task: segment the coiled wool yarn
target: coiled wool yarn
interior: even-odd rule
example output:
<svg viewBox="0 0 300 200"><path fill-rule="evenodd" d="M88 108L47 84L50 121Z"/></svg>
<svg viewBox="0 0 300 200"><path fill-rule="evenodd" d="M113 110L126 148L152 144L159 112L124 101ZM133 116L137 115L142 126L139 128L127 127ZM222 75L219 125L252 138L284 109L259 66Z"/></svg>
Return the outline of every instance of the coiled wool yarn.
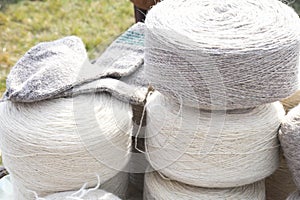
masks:
<svg viewBox="0 0 300 200"><path fill-rule="evenodd" d="M76 190L81 187L83 183L87 183L87 187L94 187L97 183L97 176L99 176L101 184L115 176L118 172L126 166L129 160L129 155L131 147L132 120L132 113L131 106L127 103L121 102L107 94L96 94L94 95L82 95L74 98L58 99L33 103L19 103L5 102L0 104L0 141L3 160L5 166L11 175L14 186L17 191L16 195L18 200L26 199L27 200L33 199L34 192L39 196L44 196L51 193L70 190Z"/></svg>
<svg viewBox="0 0 300 200"><path fill-rule="evenodd" d="M37 200L119 200L121 199L116 196L103 190L94 190L89 192L88 192L85 194L84 195L80 193L80 191L62 192L47 196L46 198L41 198Z"/></svg>
<svg viewBox="0 0 300 200"><path fill-rule="evenodd" d="M279 139L289 168L293 176L294 181L299 191L300 187L300 172L299 168L300 162L300 105L298 105L298 106L289 111L282 123L281 128L279 134Z"/></svg>
<svg viewBox="0 0 300 200"><path fill-rule="evenodd" d="M156 171L151 173L147 173L145 177L145 183L144 200L173 200L177 199L184 200L237 200L265 200L265 190L264 181L260 181L252 184L234 188L214 189L216 188L202 188L188 185L174 181L168 180L163 179Z"/></svg>
<svg viewBox="0 0 300 200"><path fill-rule="evenodd" d="M158 4L147 13L145 39L145 76L156 89L168 96L181 96L185 105L198 108L223 110L227 109L248 108L276 101L288 97L296 91L300 40L300 19L293 9L277 0L218 0L214 1L208 0L180 0L176 1L166 0Z"/></svg>
<svg viewBox="0 0 300 200"><path fill-rule="evenodd" d="M292 175L288 168L286 161L286 159L282 156L281 155L281 160L279 168L269 177L265 179L266 185L266 200L285 200L289 195L291 193L297 189L294 182L293 181Z"/></svg>
<svg viewBox="0 0 300 200"><path fill-rule="evenodd" d="M146 106L147 112L146 141L146 155L148 160L152 167L171 179L179 181L184 183L202 187L235 187L255 182L264 178L270 175L277 169L279 162L279 146L277 136L278 130L282 119L285 113L282 105L278 102L264 105L254 108L245 110L221 111L209 112L179 105L175 102L166 98L158 92L156 90L149 98Z"/></svg>

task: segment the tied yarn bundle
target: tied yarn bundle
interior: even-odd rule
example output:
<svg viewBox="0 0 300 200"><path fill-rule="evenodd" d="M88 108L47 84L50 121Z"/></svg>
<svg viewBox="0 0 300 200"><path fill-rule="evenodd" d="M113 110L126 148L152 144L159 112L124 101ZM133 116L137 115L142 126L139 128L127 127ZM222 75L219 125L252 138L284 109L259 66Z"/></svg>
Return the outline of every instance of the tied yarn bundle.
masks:
<svg viewBox="0 0 300 200"><path fill-rule="evenodd" d="M79 191L63 192L50 195L45 198L40 198L37 200L119 200L121 199L116 196L103 190L94 190L92 191L87 191L87 193L86 194Z"/></svg>
<svg viewBox="0 0 300 200"><path fill-rule="evenodd" d="M214 1L208 0L184 0L172 1L165 0L158 4L147 13L145 39L145 77L160 92L171 97L181 96L184 104L192 107L218 110L248 108L277 101L293 94L297 88L297 83L300 37L300 21L298 16L292 8L277 0L262 0L258 1L248 0L218 0Z"/></svg>
<svg viewBox="0 0 300 200"><path fill-rule="evenodd" d="M28 200L34 198L34 193L42 197L48 194L64 191L80 189L84 182L87 188L94 187L97 183L97 175L102 183L104 183L116 175L120 171L127 166L131 147L132 117L131 106L127 103L121 102L107 94L96 94L94 95L83 95L72 98L64 98L32 103L19 103L5 102L0 105L0 116L6 116L0 118L0 138L2 155L5 166L11 175L15 191L16 199L20 200L24 199Z"/></svg>
<svg viewBox="0 0 300 200"><path fill-rule="evenodd" d="M281 155L281 160L279 168L273 173L270 177L266 178L266 200L286 200L290 193L291 193L297 189L293 180L291 173L288 168L286 161L286 159L282 156Z"/></svg>
<svg viewBox="0 0 300 200"><path fill-rule="evenodd" d="M149 162L153 168L170 178L184 183L202 187L234 187L252 183L265 178L273 173L277 168L279 164L279 146L277 136L278 130L282 119L285 113L281 104L277 102L245 110L219 111L210 112L180 105L155 91L148 99L146 107L147 111L146 144L146 155Z"/></svg>
<svg viewBox="0 0 300 200"><path fill-rule="evenodd" d="M168 180L163 179L156 171L151 173L147 173L145 177L145 183L144 200L173 200L177 199L184 200L237 200L265 200L265 190L264 181L260 181L252 184L234 188L214 189L216 188L204 188L196 187L188 185L174 181Z"/></svg>
<svg viewBox="0 0 300 200"><path fill-rule="evenodd" d="M298 105L298 106L289 111L282 123L281 128L279 134L279 139L289 168L290 169L293 176L294 181L299 191L300 189L300 172L299 168L300 164L300 153L299 155L300 149L300 105Z"/></svg>

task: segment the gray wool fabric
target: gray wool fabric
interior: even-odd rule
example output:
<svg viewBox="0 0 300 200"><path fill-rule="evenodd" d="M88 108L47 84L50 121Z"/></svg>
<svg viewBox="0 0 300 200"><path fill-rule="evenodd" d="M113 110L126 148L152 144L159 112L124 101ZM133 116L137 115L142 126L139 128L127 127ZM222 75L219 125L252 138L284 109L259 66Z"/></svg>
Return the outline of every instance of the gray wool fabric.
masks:
<svg viewBox="0 0 300 200"><path fill-rule="evenodd" d="M131 28L116 40L106 50L96 61L93 67L97 66L105 70L111 74L115 73L115 77L120 77L120 79L106 78L99 79L76 86L57 95L54 97L65 97L76 96L82 94L100 92L108 92L120 100L136 105L141 105L144 103L148 90L148 86L149 84L145 78L145 74L143 62L143 57L144 47L143 43L144 35L144 23L138 23ZM116 55L124 55L119 57L117 62L114 57ZM108 63L113 60L115 61L111 64Z"/></svg>
<svg viewBox="0 0 300 200"><path fill-rule="evenodd" d="M118 94L119 88L129 88L122 83L114 91L114 86L118 84L114 81L113 86L107 85L107 80L103 86L102 81L98 82L102 78L119 78L130 75L140 68L143 64L144 44L143 46L144 34L144 26L141 22L134 25L114 41L96 61L95 64L91 64L89 60L83 43L80 38L73 36L66 37L55 41L41 43L30 49L17 63L12 69L7 79L7 89L2 100L9 100L15 102L33 102L42 100L76 95L86 93L104 91L114 94L119 98L135 102L141 100L134 100L135 98L139 99L139 97L131 97L132 92L128 95Z"/></svg>
<svg viewBox="0 0 300 200"><path fill-rule="evenodd" d="M83 43L79 37L71 36L50 42L44 42L37 45L30 49L16 64L11 70L7 78L6 85L7 89L3 97L6 99L13 101L29 102L39 100L50 98L61 91L65 88L71 87L72 83L74 83L79 70L83 64L87 59L86 51Z"/></svg>
<svg viewBox="0 0 300 200"><path fill-rule="evenodd" d="M284 120L281 126L281 128L279 132L279 139L289 168L292 174L293 178L294 181L299 191L300 189L300 105L298 105L298 106L289 111Z"/></svg>

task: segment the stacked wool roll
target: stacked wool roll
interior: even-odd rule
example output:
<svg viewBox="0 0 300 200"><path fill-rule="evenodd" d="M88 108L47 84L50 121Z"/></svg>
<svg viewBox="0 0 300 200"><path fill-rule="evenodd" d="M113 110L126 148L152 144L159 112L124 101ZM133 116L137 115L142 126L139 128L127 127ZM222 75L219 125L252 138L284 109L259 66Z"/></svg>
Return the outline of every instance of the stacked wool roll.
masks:
<svg viewBox="0 0 300 200"><path fill-rule="evenodd" d="M154 168L171 179L196 186L207 187L232 187L239 186L255 182L265 178L270 175L277 169L279 162L279 152L277 134L281 121L285 113L282 105L278 102L268 104L245 110L221 111L216 111L212 112L195 109L191 107L181 106L175 102L166 98L158 92L154 92L148 99L147 105L146 150L146 154L149 162Z"/></svg>
<svg viewBox="0 0 300 200"><path fill-rule="evenodd" d="M298 106L289 111L285 118L283 122L279 133L279 137L282 148L289 168L293 176L294 181L298 189L299 192L300 190L300 172L299 168L300 162L300 105L298 105Z"/></svg>
<svg viewBox="0 0 300 200"><path fill-rule="evenodd" d="M176 1L166 0L153 7L148 14L145 22L146 26L145 47L145 76L156 89L167 96L181 96L184 105L200 108L221 110L247 108L273 102L290 96L297 88L297 83L300 37L300 21L298 15L288 6L277 0L218 0L214 1L208 0L180 0Z"/></svg>
<svg viewBox="0 0 300 200"><path fill-rule="evenodd" d="M46 196L45 195L62 191L77 190L85 183L87 188L97 185L97 175L100 179L100 184L104 183L120 172L128 163L131 146L132 118L132 111L129 104L121 102L107 94L96 94L94 95L83 95L72 98L64 98L38 102L34 103L17 103L7 102L0 104L0 138L2 155L5 166L11 175L16 197L15 198L19 200L25 199L26 200L34 199L34 192L40 197Z"/></svg>
<svg viewBox="0 0 300 200"><path fill-rule="evenodd" d="M147 173L145 177L145 183L144 200L178 200L176 199L185 200L239 200L265 200L265 192L264 181L260 181L252 184L234 188L217 189L201 188L183 184L178 182L169 180L164 180L156 171L151 173Z"/></svg>
<svg viewBox="0 0 300 200"><path fill-rule="evenodd" d="M79 191L63 192L50 195L45 198L39 199L37 200L68 200L66 199L75 200L119 200L121 199L112 194L102 190L92 190L94 191L90 191L85 194L83 192L83 194Z"/></svg>
<svg viewBox="0 0 300 200"><path fill-rule="evenodd" d="M290 171L287 165L286 160L283 156L281 156L281 160L279 168L269 177L266 180L266 200L284 200L293 192L297 189L294 182Z"/></svg>

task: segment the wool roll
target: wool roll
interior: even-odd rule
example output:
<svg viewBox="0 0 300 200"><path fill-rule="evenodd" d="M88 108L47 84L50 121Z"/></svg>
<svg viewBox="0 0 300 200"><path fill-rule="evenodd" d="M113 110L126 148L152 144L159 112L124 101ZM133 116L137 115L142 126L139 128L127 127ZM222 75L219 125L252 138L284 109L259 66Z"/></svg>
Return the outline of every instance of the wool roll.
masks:
<svg viewBox="0 0 300 200"><path fill-rule="evenodd" d="M300 189L300 172L299 168L300 162L300 105L298 105L298 106L289 111L284 120L281 126L280 132L279 133L279 137L280 141L288 166L291 171L293 178L298 189Z"/></svg>
<svg viewBox="0 0 300 200"><path fill-rule="evenodd" d="M234 188L215 189L204 188L187 185L179 182L170 180L164 179L156 172L147 173L145 177L145 183L144 200L173 200L177 199L184 200L225 200L265 200L265 188L264 181L260 181L252 184Z"/></svg>
<svg viewBox="0 0 300 200"><path fill-rule="evenodd" d="M113 177L126 167L130 157L132 125L132 113L131 106L127 103L121 102L107 94L97 94L95 95L83 95L72 98L64 98L33 103L17 103L7 102L0 104L0 142L4 165L12 176L18 200L24 199L28 200L33 198L33 192L40 196L44 196L51 193L70 190L76 190L87 182L87 188L94 187L97 183L97 177L98 175L102 184Z"/></svg>
<svg viewBox="0 0 300 200"><path fill-rule="evenodd" d="M181 0L175 1L167 0L161 2L148 12L145 22L146 26L145 37L145 77L160 92L171 97L181 96L184 104L192 107L217 110L247 108L273 102L288 97L297 90L297 81L300 39L300 21L298 15L292 8L277 0L218 0L214 1L208 0Z"/></svg>
<svg viewBox="0 0 300 200"><path fill-rule="evenodd" d="M289 195L291 193L297 189L293 180L291 173L288 168L286 161L286 160L282 155L281 158L280 165L279 167L271 176L266 179L266 199L269 200L285 200Z"/></svg>
<svg viewBox="0 0 300 200"><path fill-rule="evenodd" d="M66 200L68 199L73 200L71 199L78 200L119 200L121 199L116 196L103 190L92 190L94 191L90 191L85 194L82 194L82 192L78 191L62 192L47 196L46 198L41 198L37 200Z"/></svg>
<svg viewBox="0 0 300 200"><path fill-rule="evenodd" d="M298 191L296 191L290 195L286 200L299 200L300 199L300 195Z"/></svg>
<svg viewBox="0 0 300 200"><path fill-rule="evenodd" d="M210 112L180 105L155 91L149 98L146 106L147 110L146 145L146 155L148 160L152 167L170 178L184 183L202 187L235 187L251 183L265 178L270 175L277 169L279 162L279 147L277 135L280 123L285 113L283 107L279 102L263 105L258 107L245 110L219 111Z"/></svg>

